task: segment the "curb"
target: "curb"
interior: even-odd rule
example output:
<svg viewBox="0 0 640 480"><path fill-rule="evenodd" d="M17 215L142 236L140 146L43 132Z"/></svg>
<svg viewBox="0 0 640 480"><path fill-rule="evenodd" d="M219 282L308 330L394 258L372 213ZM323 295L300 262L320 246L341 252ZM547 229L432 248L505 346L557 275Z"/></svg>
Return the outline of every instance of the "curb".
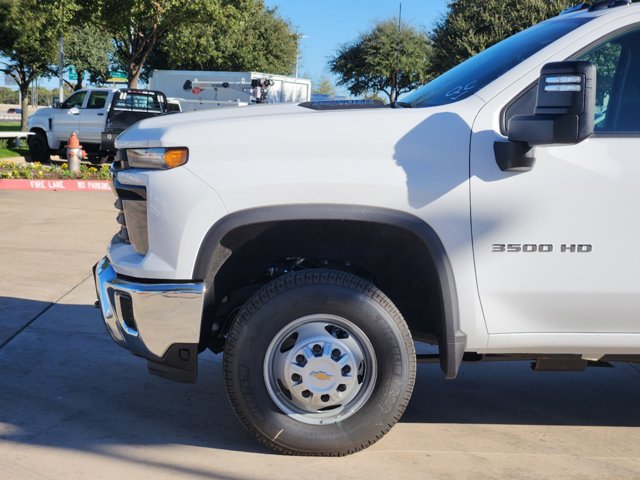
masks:
<svg viewBox="0 0 640 480"><path fill-rule="evenodd" d="M38 179L34 180L22 179L0 179L0 190L28 190L51 191L112 191L111 182L104 180L60 180Z"/></svg>

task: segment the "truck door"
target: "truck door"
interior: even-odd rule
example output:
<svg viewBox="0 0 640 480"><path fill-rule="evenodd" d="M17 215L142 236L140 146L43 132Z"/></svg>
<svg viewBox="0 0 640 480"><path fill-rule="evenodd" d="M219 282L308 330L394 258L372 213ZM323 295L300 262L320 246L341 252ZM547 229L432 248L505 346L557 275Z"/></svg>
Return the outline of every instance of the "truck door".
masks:
<svg viewBox="0 0 640 480"><path fill-rule="evenodd" d="M82 90L75 93L69 97L61 104L60 108L55 110L52 122L52 129L57 139L62 142L62 145L66 144L72 132L79 132L80 118L80 112L83 106L87 92Z"/></svg>
<svg viewBox="0 0 640 480"><path fill-rule="evenodd" d="M640 25L598 43L571 58L592 61L597 67L597 100L594 136L576 145L535 147L535 164L529 172L504 172L497 167L493 147L494 141L505 141L504 130L511 115L517 113L531 113L535 102L535 85L508 98L494 98L481 111L474 126L471 154L471 193L473 237L478 290L489 333L639 333L640 327L640 148Z"/></svg>
<svg viewBox="0 0 640 480"><path fill-rule="evenodd" d="M107 112L109 105L108 99L110 92L105 90L91 91L85 108L81 110L80 117L80 138L81 142L97 144L101 143L101 135L104 130L107 116Z"/></svg>

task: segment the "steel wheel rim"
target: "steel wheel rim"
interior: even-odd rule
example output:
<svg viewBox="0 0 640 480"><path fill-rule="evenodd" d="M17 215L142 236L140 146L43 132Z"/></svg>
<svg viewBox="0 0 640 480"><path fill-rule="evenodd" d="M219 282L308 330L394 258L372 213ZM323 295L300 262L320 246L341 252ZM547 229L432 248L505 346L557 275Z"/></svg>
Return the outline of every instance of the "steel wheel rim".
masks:
<svg viewBox="0 0 640 480"><path fill-rule="evenodd" d="M352 322L342 317L328 314L315 314L296 319L278 332L269 345L264 358L264 379L269 395L279 409L288 416L304 423L313 424L332 424L346 419L358 411L369 399L376 383L377 365L374 348L364 332Z"/></svg>

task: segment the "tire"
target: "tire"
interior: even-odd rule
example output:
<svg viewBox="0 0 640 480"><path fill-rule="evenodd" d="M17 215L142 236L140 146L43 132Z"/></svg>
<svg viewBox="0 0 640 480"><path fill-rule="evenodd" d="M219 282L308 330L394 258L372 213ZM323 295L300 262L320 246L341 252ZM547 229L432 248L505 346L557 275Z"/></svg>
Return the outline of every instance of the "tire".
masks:
<svg viewBox="0 0 640 480"><path fill-rule="evenodd" d="M50 159L50 152L47 137L45 133L41 132L36 132L35 135L29 136L28 143L31 161L38 162L48 162Z"/></svg>
<svg viewBox="0 0 640 480"><path fill-rule="evenodd" d="M289 274L273 281L254 294L240 310L228 333L224 353L224 372L227 395L236 414L245 427L263 443L279 453L298 455L341 456L359 451L376 442L399 420L409 401L415 380L416 360L414 347L409 330L399 311L385 295L369 282L348 273L329 270L308 270Z"/></svg>

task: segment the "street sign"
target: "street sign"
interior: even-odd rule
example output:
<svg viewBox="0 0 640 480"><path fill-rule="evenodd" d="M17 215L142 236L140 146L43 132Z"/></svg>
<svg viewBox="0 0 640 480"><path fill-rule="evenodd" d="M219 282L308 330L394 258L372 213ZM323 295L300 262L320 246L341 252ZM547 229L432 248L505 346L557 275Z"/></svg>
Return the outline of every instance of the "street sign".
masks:
<svg viewBox="0 0 640 480"><path fill-rule="evenodd" d="M68 77L70 81L77 81L78 79L78 74L77 69L73 66L69 66L68 71Z"/></svg>
<svg viewBox="0 0 640 480"><path fill-rule="evenodd" d="M114 71L110 72L110 78L106 79L108 83L127 83L128 81L127 77L127 73L122 71Z"/></svg>

